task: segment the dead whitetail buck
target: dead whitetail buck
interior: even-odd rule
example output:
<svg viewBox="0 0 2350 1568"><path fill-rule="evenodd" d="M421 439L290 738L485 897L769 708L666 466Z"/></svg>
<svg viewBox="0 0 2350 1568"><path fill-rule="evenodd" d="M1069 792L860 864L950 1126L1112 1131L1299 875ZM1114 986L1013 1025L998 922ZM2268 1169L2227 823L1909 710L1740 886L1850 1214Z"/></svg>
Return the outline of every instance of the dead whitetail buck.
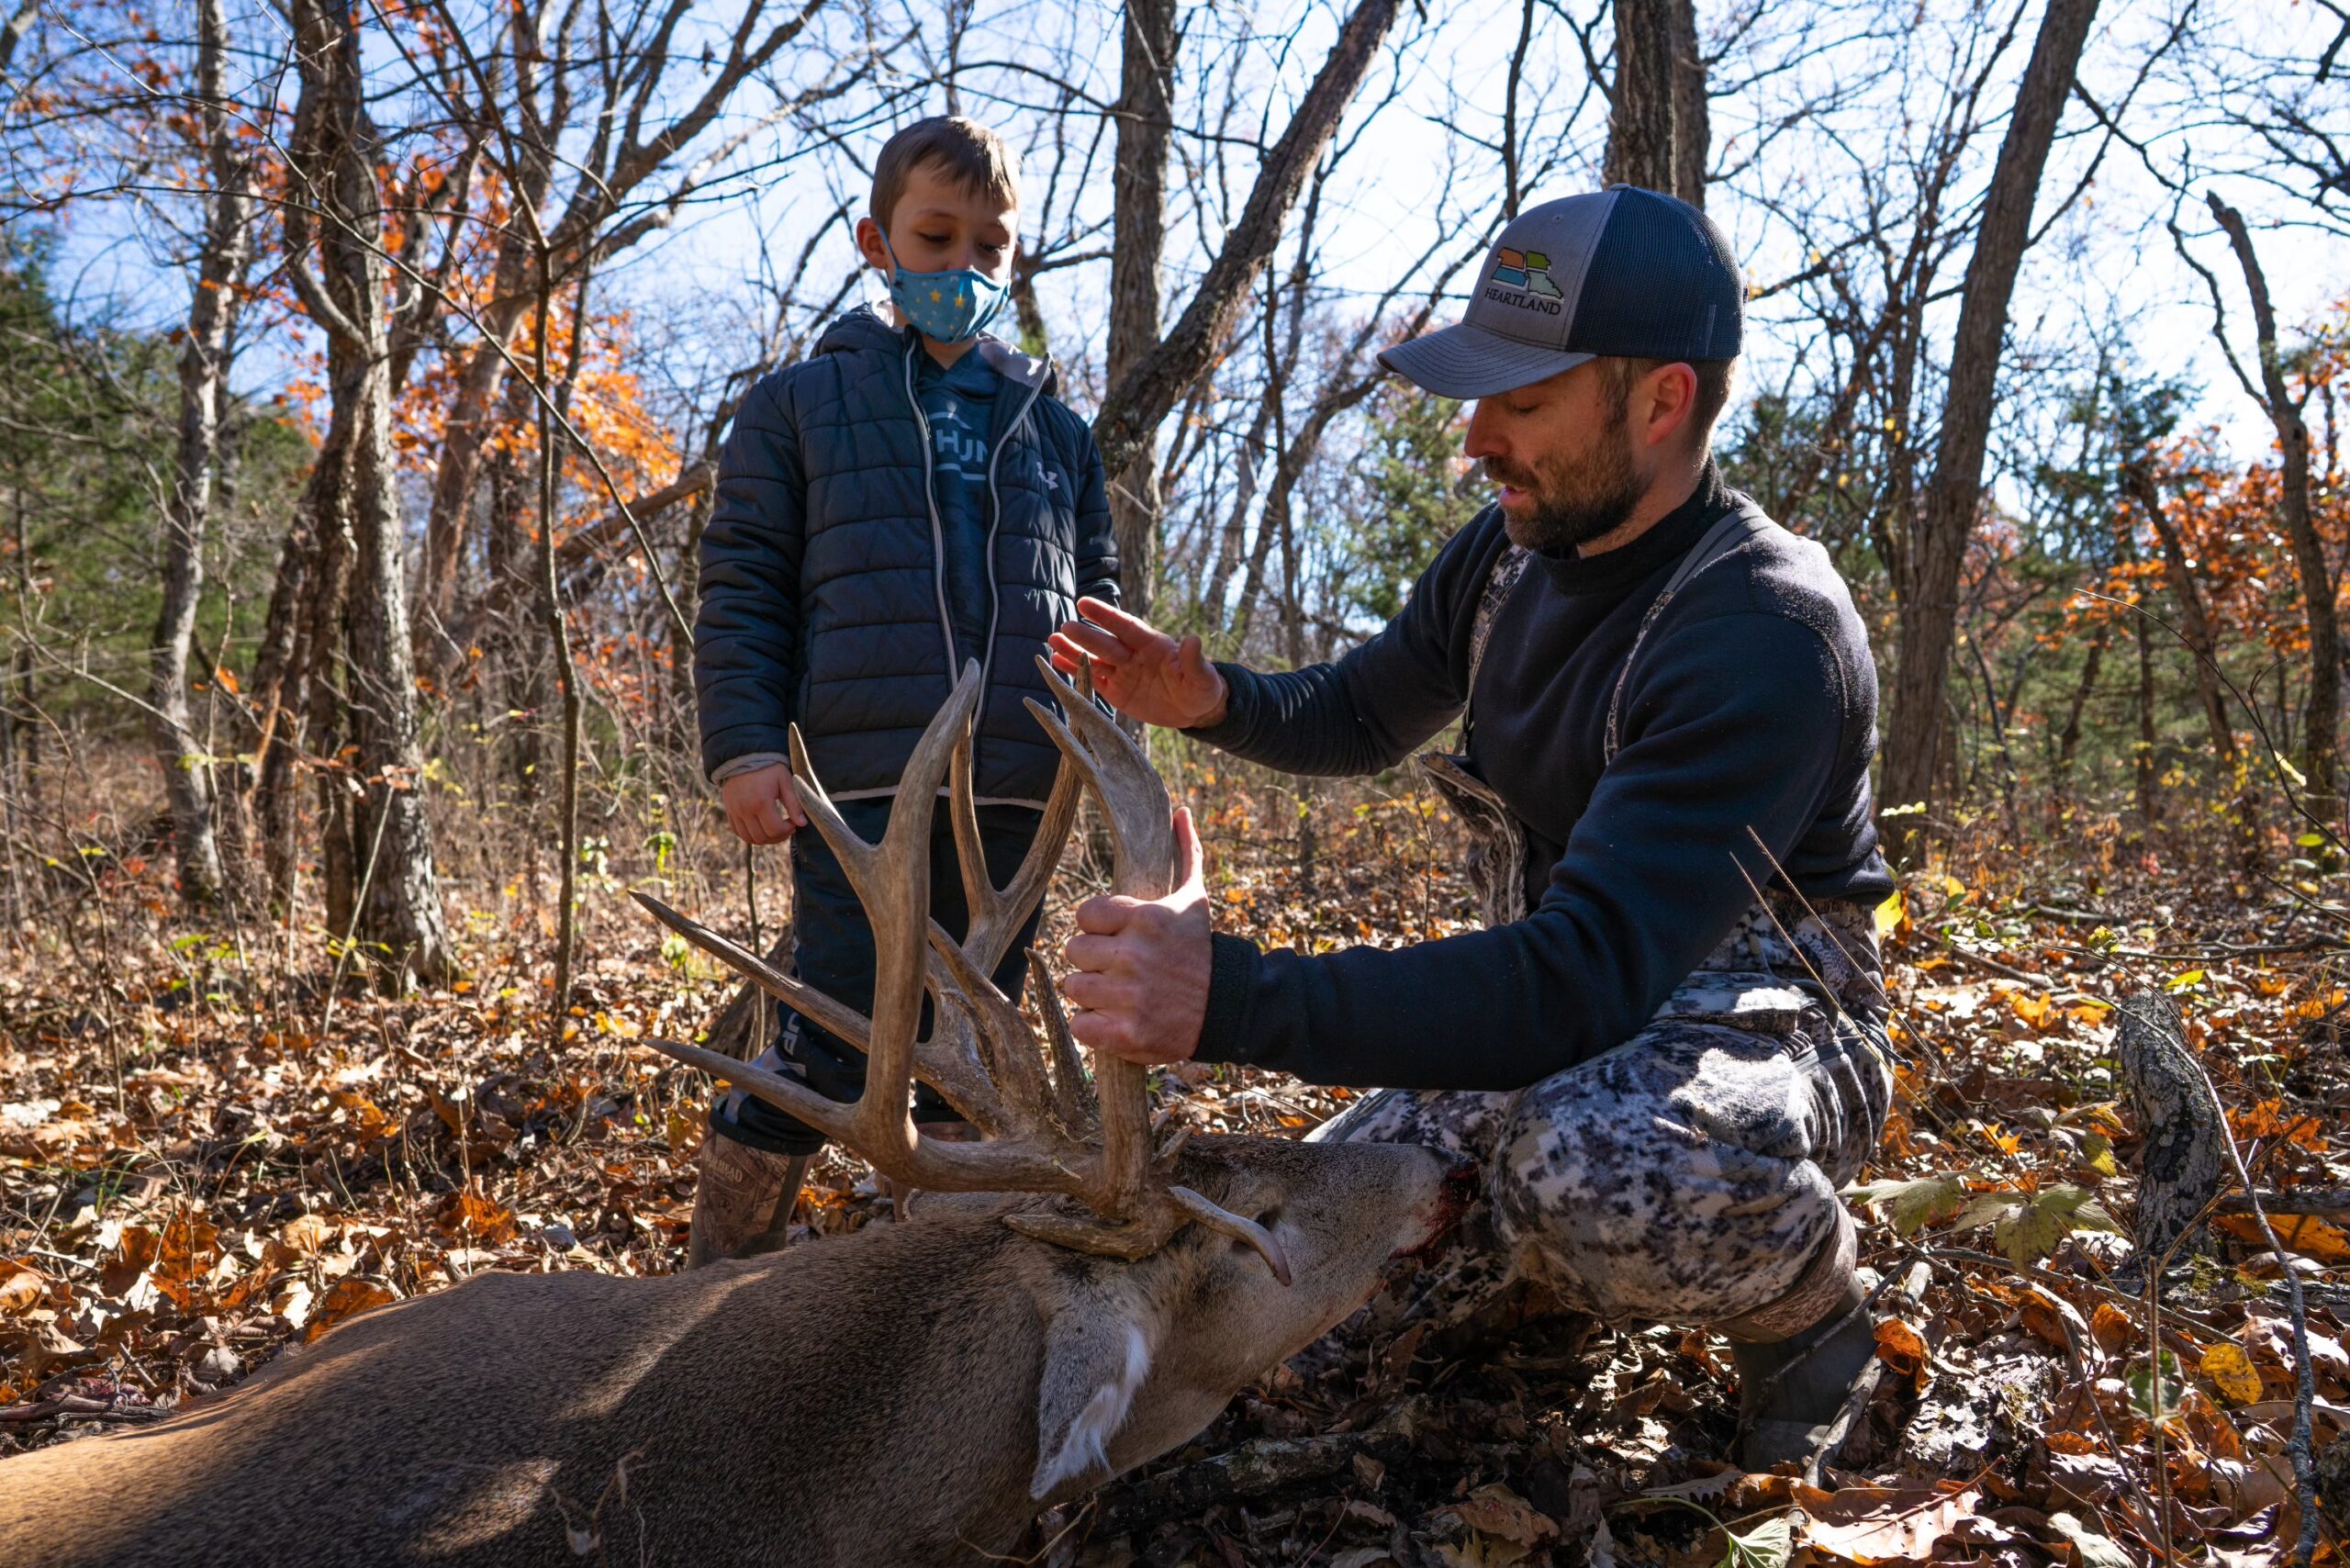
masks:
<svg viewBox="0 0 2350 1568"><path fill-rule="evenodd" d="M1097 1056L1091 1087L1046 982L1036 987L1044 1042L988 979L1049 879L1088 786L1115 841L1114 889L1142 898L1167 893L1177 868L1168 796L1138 749L1076 691L1058 688L1068 721L1031 704L1066 756L1035 847L1006 890L990 887L978 847L968 734L979 683L968 671L916 748L878 846L848 833L793 743L804 802L867 905L879 952L874 1016L860 1017L648 898L661 920L868 1054L864 1096L845 1105L723 1057L665 1041L658 1048L735 1083L833 1136L924 1197L909 1223L663 1278L495 1274L361 1317L219 1401L143 1431L55 1446L0 1463L0 1561L15 1568L97 1564L624 1563L926 1564L995 1561L1016 1549L1039 1506L1069 1498L1192 1437L1245 1384L1326 1330L1371 1293L1391 1258L1431 1242L1460 1199L1462 1173L1420 1148L1153 1135L1142 1069ZM928 920L927 844L934 801L950 771L953 818L973 921L958 945ZM913 1078L930 1082L987 1137L979 1144L926 1141L907 1116ZM935 1023L918 1039L925 990Z"/></svg>

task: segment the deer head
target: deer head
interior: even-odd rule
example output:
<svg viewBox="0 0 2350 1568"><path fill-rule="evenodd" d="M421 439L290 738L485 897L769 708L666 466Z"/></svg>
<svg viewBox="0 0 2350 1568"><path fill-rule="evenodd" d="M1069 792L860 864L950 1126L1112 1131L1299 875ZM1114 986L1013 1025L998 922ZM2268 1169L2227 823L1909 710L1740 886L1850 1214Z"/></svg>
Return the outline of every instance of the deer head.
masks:
<svg viewBox="0 0 2350 1568"><path fill-rule="evenodd" d="M842 1142L899 1184L940 1193L1052 1193L1059 1208L1024 1208L1003 1216L1014 1230L1065 1248L1130 1261L1157 1252L1184 1226L1198 1223L1254 1249L1285 1286L1292 1279L1288 1257L1271 1232L1173 1180L1187 1128L1158 1138L1149 1117L1146 1069L1094 1052L1091 1086L1042 958L1031 954L1043 1038L990 978L1051 879L1086 790L1094 796L1113 840L1113 891L1144 900L1166 895L1177 872L1171 807L1164 784L1136 743L1040 656L1037 663L1061 702L1058 715L1033 699L1026 704L1064 756L1036 840L1007 887L994 887L980 851L970 767L971 719L981 694L979 666L969 665L907 763L881 842L868 844L847 828L814 775L796 727L790 735L796 778L810 818L845 869L873 927L878 959L874 1010L868 1018L778 971L754 954L644 893L633 895L656 919L867 1056L866 1088L855 1103L834 1102L789 1079L694 1046L661 1039L646 1044L743 1089ZM959 943L930 919L928 839L940 786L945 783L971 922ZM927 1082L984 1135L979 1143L953 1143L923 1137L907 1113L912 1082ZM933 1030L919 1038L923 993L933 1000Z"/></svg>

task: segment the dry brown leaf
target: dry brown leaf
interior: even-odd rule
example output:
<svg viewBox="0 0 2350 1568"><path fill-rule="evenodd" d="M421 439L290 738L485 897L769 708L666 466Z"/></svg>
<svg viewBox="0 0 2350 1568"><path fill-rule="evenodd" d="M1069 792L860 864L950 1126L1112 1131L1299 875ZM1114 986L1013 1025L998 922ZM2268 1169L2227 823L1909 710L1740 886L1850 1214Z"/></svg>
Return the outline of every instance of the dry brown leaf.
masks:
<svg viewBox="0 0 2350 1568"><path fill-rule="evenodd" d="M335 1282L317 1307L306 1337L314 1341L337 1323L364 1311L397 1301L397 1294L382 1282L352 1273Z"/></svg>
<svg viewBox="0 0 2350 1568"><path fill-rule="evenodd" d="M1816 1515L1807 1510L1796 1534L1798 1543L1863 1568L1930 1562L1939 1541L1959 1535L1963 1521L1973 1518L1982 1493L1975 1487L1847 1487L1835 1493Z"/></svg>
<svg viewBox="0 0 2350 1568"><path fill-rule="evenodd" d="M2137 1324L2131 1315L2110 1302L2100 1302L2090 1317L2091 1335L2098 1348L2109 1355L2120 1353L2136 1343L2138 1337Z"/></svg>
<svg viewBox="0 0 2350 1568"><path fill-rule="evenodd" d="M1922 1387L1930 1360L1930 1351L1921 1335L1910 1325L1897 1317L1889 1317L1877 1324L1875 1333L1879 1358L1895 1375L1909 1380L1914 1387Z"/></svg>
<svg viewBox="0 0 2350 1568"><path fill-rule="evenodd" d="M41 1303L47 1293L47 1282L44 1277L28 1268L0 1265L0 1312L13 1315L27 1312Z"/></svg>
<svg viewBox="0 0 2350 1568"><path fill-rule="evenodd" d="M280 1232L280 1238L284 1245L296 1253L305 1257L321 1252L333 1238L336 1226L318 1215L302 1215L286 1223Z"/></svg>
<svg viewBox="0 0 2350 1568"><path fill-rule="evenodd" d="M1503 1484L1494 1483L1477 1488L1465 1499L1440 1511L1452 1513L1472 1529L1529 1548L1543 1545L1557 1539L1559 1529L1552 1520Z"/></svg>

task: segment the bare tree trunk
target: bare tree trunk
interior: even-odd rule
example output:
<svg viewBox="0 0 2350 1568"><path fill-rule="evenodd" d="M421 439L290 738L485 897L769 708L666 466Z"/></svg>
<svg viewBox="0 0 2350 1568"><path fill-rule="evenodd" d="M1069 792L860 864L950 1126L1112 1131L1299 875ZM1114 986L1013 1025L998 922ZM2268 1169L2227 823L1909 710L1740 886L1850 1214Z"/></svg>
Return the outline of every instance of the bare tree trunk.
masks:
<svg viewBox="0 0 2350 1568"><path fill-rule="evenodd" d="M1375 58L1397 15L1397 0L1361 0L1344 23L1337 39L1280 137L1267 150L1243 209L1179 319L1122 375L1113 375L1093 431L1113 481L1141 455L1149 456L1159 422L1225 344L1259 273L1273 252L1288 214ZM1122 561L1126 582L1136 582L1136 566Z"/></svg>
<svg viewBox="0 0 2350 1568"><path fill-rule="evenodd" d="M2099 622L2085 655L2081 676L2069 703L2065 722L2060 734L2055 769L2061 789L2069 790L2077 750L2085 708L2094 689L2111 635L2112 624L2110 619Z"/></svg>
<svg viewBox="0 0 2350 1568"><path fill-rule="evenodd" d="M2157 483L2143 461L2124 464L2121 481L2132 500L2146 514L2157 536L2169 585L2178 604L2181 630L2194 662L2198 689L2214 751L2231 780L2237 767L2238 748L2216 666L2216 640L2200 587L2188 561L2182 537L2163 507Z"/></svg>
<svg viewBox="0 0 2350 1568"><path fill-rule="evenodd" d="M253 207L249 171L222 104L222 77L229 37L220 0L198 0L198 91L212 187L179 367L180 413L173 490L164 516L162 599L150 654L151 726L173 820L181 895L192 904L210 904L223 892L224 874L214 827L215 790L211 767L191 722L187 680L190 651L203 584L203 549L214 490L222 406L240 288L251 254L249 230Z"/></svg>
<svg viewBox="0 0 2350 1568"><path fill-rule="evenodd" d="M0 72L6 72L12 62L16 50L37 19L39 12L39 0L20 0L4 24L0 24Z"/></svg>
<svg viewBox="0 0 2350 1568"><path fill-rule="evenodd" d="M2049 151L2097 6L2097 0L2051 0L2041 25L1994 172L1964 285L1936 450L1935 470L1917 517L1908 521L1911 532L1894 582L1900 609L1894 700L1886 750L1884 797L1895 804L1936 804L1938 747L1954 639L1958 579L1979 506L1989 430L2015 279L2031 236L2031 216ZM1889 834L1896 853L1916 853L1919 818L1908 818Z"/></svg>
<svg viewBox="0 0 2350 1568"><path fill-rule="evenodd" d="M495 420L495 408L505 375L506 364L497 346L487 342L477 345L463 369L446 417L424 540L424 553L419 577L416 624L419 662L431 667L447 661L428 655L422 645L450 622L454 607L454 590L483 452ZM509 333L520 302L498 301L484 318L485 330Z"/></svg>
<svg viewBox="0 0 2350 1568"><path fill-rule="evenodd" d="M311 478L281 542L277 566L252 668L250 699L257 727L243 780L251 795L249 851L257 845L269 905L282 915L289 912L294 890L297 766L300 755L309 665L305 621L322 558L313 497L330 458L324 447L314 462Z"/></svg>
<svg viewBox="0 0 2350 1568"><path fill-rule="evenodd" d="M1698 49L1693 0L1615 0L1616 69L1604 178L1608 185L1627 184L1671 194L1702 207L1709 138L1706 68Z"/></svg>
<svg viewBox="0 0 2350 1568"><path fill-rule="evenodd" d="M1176 0L1128 0L1124 8L1122 93L1116 107L1116 162L1113 178L1113 239L1105 367L1112 386L1126 379L1159 341L1166 207L1166 185L1178 37ZM1110 504L1121 566L1121 595L1128 610L1147 617L1155 599L1159 548L1159 498L1155 451L1146 439L1109 473Z"/></svg>
<svg viewBox="0 0 2350 1568"><path fill-rule="evenodd" d="M541 748L540 712L545 701L545 650L528 624L529 608L535 600L528 520L531 508L521 460L510 447L503 447L492 457L488 489L487 558L491 585L486 596L481 635L491 654L499 700L509 714L522 716L504 726L498 755L501 770L517 799L535 800L540 775ZM509 381L508 419L519 427L528 385L520 379Z"/></svg>
<svg viewBox="0 0 2350 1568"><path fill-rule="evenodd" d="M2266 276L2241 214L2213 195L2207 196L2209 207L2229 239L2245 279L2255 318L2260 379L2257 394L2277 433L2279 447L2282 510L2300 579L2311 646L2311 681L2304 710L2302 760L2309 810L2331 823L2338 812L2337 768L2342 647L2333 577L2313 518L2311 498L2311 437L2301 407L2286 382L2274 311Z"/></svg>
<svg viewBox="0 0 2350 1568"><path fill-rule="evenodd" d="M2144 615L2132 615L2132 622L2135 634L2138 669L2136 705L2138 737L2134 751L2134 773L2136 809L2142 820L2151 826L2158 818L2158 806L2155 792L2157 733L2154 713L2154 688L2149 624Z"/></svg>
<svg viewBox="0 0 2350 1568"><path fill-rule="evenodd" d="M301 85L291 158L303 196L319 204L315 218L300 198L287 205L289 274L305 307L327 333L330 395L348 442L327 537L347 529L352 567L341 625L347 655L345 701L362 791L351 805L348 844L360 891L354 929L387 962L391 974L438 981L454 964L440 901L423 794L424 763L407 609L407 579L393 451L386 263L378 252L383 217L375 168L379 138L365 111L360 37L352 13L320 0L292 0Z"/></svg>

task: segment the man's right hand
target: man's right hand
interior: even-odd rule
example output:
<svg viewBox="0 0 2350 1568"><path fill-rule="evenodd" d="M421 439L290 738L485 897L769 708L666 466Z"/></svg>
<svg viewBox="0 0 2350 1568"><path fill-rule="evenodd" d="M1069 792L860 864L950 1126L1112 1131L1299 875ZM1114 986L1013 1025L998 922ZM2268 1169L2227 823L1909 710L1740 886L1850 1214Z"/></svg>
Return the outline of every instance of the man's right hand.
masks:
<svg viewBox="0 0 2350 1568"><path fill-rule="evenodd" d="M1226 713L1227 686L1220 672L1205 659L1200 638L1190 635L1179 640L1102 600L1087 598L1078 601L1081 620L1066 622L1048 641L1053 665L1065 675L1075 676L1082 661L1091 664L1095 690L1119 711L1146 723L1174 729L1203 728L1220 722Z"/></svg>
<svg viewBox="0 0 2350 1568"><path fill-rule="evenodd" d="M728 778L719 786L722 803L733 830L746 843L768 846L785 841L808 822L788 765L780 763Z"/></svg>

